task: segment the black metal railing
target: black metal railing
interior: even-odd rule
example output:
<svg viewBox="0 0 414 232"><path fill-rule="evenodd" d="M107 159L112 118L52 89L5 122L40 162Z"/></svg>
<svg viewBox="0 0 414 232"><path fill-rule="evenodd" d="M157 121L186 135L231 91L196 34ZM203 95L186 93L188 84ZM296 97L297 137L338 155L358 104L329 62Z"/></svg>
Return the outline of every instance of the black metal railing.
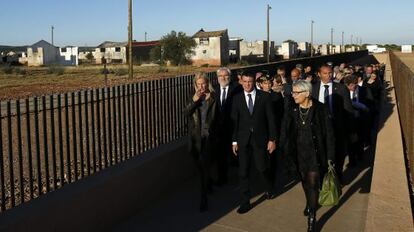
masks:
<svg viewBox="0 0 414 232"><path fill-rule="evenodd" d="M177 139L187 134L187 121L182 111L186 102L193 90L192 81L193 75L182 76L98 89L31 98L23 100L12 100L0 105L0 208L2 212L80 179L84 178L148 150ZM211 79L215 77L215 72L207 74Z"/></svg>
<svg viewBox="0 0 414 232"><path fill-rule="evenodd" d="M182 111L194 90L192 80L194 75L181 76L110 87L37 97L0 102L0 213L16 206L86 177L131 158L144 152L175 140L187 135L187 119ZM288 70L297 63L317 65L327 61L340 62L348 62L366 55L367 51L361 51L307 59L300 59L246 67L242 69L260 70L265 69L275 72L277 66L284 65ZM211 79L213 85L217 85L216 72L211 72L206 75ZM232 78L236 78L236 72L241 69L233 69Z"/></svg>

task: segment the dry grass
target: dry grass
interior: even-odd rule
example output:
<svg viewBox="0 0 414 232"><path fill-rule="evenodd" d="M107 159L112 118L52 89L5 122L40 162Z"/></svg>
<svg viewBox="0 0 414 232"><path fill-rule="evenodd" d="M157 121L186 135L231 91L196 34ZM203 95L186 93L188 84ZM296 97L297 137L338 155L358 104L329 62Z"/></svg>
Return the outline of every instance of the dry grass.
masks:
<svg viewBox="0 0 414 232"><path fill-rule="evenodd" d="M6 74L0 70L0 100L23 98L42 95L74 91L82 89L86 89L102 87L106 86L104 76L101 72L103 66L94 65L92 66L65 67L62 75L48 73L49 67L18 67L21 69L26 69L26 74L22 75L15 72L11 74ZM173 67L152 67L134 66L134 78L129 80L128 75L116 75L116 70L127 71L127 65L107 65L109 71L107 85L110 86L135 82L143 80L154 79L173 76L189 74L199 71L213 71L217 69L216 67L207 67L201 68L189 66Z"/></svg>

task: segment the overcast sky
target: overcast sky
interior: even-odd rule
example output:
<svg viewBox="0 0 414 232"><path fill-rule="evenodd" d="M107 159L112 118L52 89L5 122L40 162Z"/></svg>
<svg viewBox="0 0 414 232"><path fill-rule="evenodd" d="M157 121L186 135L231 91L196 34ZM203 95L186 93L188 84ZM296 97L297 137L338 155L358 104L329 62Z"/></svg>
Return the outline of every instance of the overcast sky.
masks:
<svg viewBox="0 0 414 232"><path fill-rule="evenodd" d="M379 43L414 44L414 0L328 0L298 0L294 1L234 0L133 0L133 5L134 40L144 41L144 33L148 32L148 40L156 40L172 30L182 31L191 36L202 27L205 31L227 29L230 37L240 37L249 41L266 39L266 5L269 4L272 8L270 12L270 38L278 44L287 39L292 39L296 41L310 41L310 21L314 19L314 43L326 43L330 41L330 29L334 27L334 43L341 44L341 34L344 30L345 43L349 43L352 34L355 42L357 37L362 39L362 43ZM51 25L55 26L54 35L55 45L60 46L70 45L85 46L95 46L104 41L127 41L128 7L128 0L0 0L0 45L30 45L41 39L51 41Z"/></svg>

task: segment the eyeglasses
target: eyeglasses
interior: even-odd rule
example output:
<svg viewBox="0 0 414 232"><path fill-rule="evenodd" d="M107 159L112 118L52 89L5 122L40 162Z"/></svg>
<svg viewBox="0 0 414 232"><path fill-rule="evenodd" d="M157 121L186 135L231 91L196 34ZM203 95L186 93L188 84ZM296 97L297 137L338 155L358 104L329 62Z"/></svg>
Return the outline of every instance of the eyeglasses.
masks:
<svg viewBox="0 0 414 232"><path fill-rule="evenodd" d="M304 92L308 92L306 91L293 91L291 92L292 96L295 95L297 95Z"/></svg>

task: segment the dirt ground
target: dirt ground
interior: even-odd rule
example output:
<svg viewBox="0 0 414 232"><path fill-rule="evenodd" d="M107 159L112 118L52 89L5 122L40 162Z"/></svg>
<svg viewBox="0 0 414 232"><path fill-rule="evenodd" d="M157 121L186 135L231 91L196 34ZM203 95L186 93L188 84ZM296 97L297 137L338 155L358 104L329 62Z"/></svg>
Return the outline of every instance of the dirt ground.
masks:
<svg viewBox="0 0 414 232"><path fill-rule="evenodd" d="M108 65L109 74L107 76L107 81L105 84L105 75L102 73L103 65L95 66L64 67L63 74L51 73L51 68L47 67L15 67L11 74L5 74L3 67L0 67L0 101L10 99L24 98L41 95L75 91L76 90L96 88L136 82L144 80L190 74L199 71L211 72L217 69L217 67L195 67L191 66L171 67L147 66L148 67L138 66L134 66L134 79L128 79L128 70L126 65ZM21 69L23 72L18 73Z"/></svg>

